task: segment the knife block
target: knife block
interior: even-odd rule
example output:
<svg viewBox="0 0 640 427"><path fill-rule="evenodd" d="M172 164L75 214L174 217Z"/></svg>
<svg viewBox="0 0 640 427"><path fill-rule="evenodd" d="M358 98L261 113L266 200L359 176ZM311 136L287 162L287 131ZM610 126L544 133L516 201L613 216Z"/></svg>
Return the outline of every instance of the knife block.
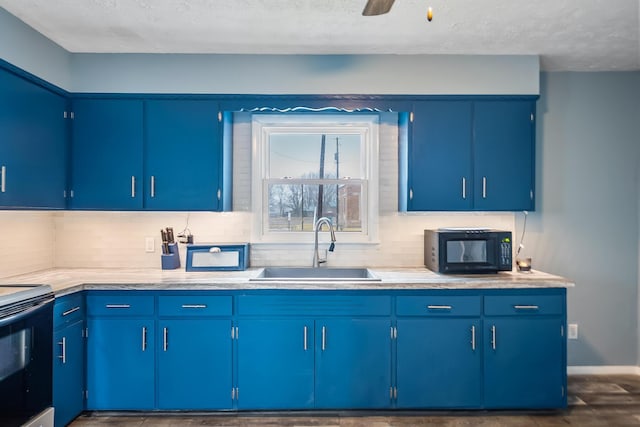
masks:
<svg viewBox="0 0 640 427"><path fill-rule="evenodd" d="M161 265L163 270L168 270L180 268L180 260L178 248L178 244L176 243L168 244L170 253L161 255Z"/></svg>

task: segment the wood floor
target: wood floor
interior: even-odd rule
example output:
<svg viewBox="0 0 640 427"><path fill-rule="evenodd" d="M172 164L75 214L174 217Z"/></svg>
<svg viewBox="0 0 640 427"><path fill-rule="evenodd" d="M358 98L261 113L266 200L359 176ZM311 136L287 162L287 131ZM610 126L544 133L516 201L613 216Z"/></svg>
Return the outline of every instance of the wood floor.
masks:
<svg viewBox="0 0 640 427"><path fill-rule="evenodd" d="M290 427L401 427L417 426L478 427L545 427L568 426L590 427L595 426L640 426L640 376L569 376L569 407L566 411L544 412L489 412L485 411L471 412L404 412L399 414L388 411L381 413L367 413L325 412L309 414L301 413L241 413L196 415L190 414L116 414L93 413L80 416L69 426L74 427L164 427L170 426L271 427L281 426Z"/></svg>

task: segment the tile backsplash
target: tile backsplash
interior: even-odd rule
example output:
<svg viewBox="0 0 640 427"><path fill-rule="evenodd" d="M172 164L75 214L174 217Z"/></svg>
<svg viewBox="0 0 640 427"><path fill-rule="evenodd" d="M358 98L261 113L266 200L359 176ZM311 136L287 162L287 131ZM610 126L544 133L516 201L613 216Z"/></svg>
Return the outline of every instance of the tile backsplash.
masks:
<svg viewBox="0 0 640 427"><path fill-rule="evenodd" d="M52 213L40 211L36 212L0 211L0 236L2 236L0 247L0 278L54 267L54 259L55 233Z"/></svg>

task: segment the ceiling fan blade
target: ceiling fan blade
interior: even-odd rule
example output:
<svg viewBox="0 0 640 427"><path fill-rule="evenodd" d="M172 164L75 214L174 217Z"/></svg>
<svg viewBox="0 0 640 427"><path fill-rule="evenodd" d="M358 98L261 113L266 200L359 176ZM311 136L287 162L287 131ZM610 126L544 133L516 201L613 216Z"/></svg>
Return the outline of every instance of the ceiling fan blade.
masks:
<svg viewBox="0 0 640 427"><path fill-rule="evenodd" d="M368 0L362 13L363 16L372 16L385 14L389 12L395 0Z"/></svg>

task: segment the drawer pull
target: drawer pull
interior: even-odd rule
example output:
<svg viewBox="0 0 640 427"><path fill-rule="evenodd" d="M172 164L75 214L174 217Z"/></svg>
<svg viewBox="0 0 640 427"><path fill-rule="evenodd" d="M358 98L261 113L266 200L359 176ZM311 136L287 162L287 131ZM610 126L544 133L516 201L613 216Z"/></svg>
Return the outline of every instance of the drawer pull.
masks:
<svg viewBox="0 0 640 427"><path fill-rule="evenodd" d="M58 342L58 343L61 347L61 355L57 357L60 358L62 362L62 364L66 364L66 337L62 337L62 341Z"/></svg>
<svg viewBox="0 0 640 427"><path fill-rule="evenodd" d="M517 310L538 310L540 306L536 305L514 305L514 308Z"/></svg>
<svg viewBox="0 0 640 427"><path fill-rule="evenodd" d="M111 309L127 309L131 307L130 304L108 304L107 303L106 308Z"/></svg>
<svg viewBox="0 0 640 427"><path fill-rule="evenodd" d="M168 328L164 327L166 328L163 328L163 351L166 352L168 348Z"/></svg>
<svg viewBox="0 0 640 427"><path fill-rule="evenodd" d="M475 325L472 325L471 330L471 346L473 351L477 350L476 349L476 330Z"/></svg>
<svg viewBox="0 0 640 427"><path fill-rule="evenodd" d="M205 304L184 304L180 307L187 309L202 309L207 308L207 305Z"/></svg>
<svg viewBox="0 0 640 427"><path fill-rule="evenodd" d="M449 305L429 305L428 304L427 309L432 310L451 310L453 306Z"/></svg>
<svg viewBox="0 0 640 427"><path fill-rule="evenodd" d="M76 307L70 309L62 313L62 315L63 317L73 313L79 310L80 310L80 306L76 306Z"/></svg>
<svg viewBox="0 0 640 427"><path fill-rule="evenodd" d="M148 328L144 327L142 329L142 345L141 347L143 352L146 351L147 345L147 329Z"/></svg>
<svg viewBox="0 0 640 427"><path fill-rule="evenodd" d="M304 326L303 331L303 338L304 342L303 343L303 347L304 351L307 351L308 349L308 327L306 326Z"/></svg>
<svg viewBox="0 0 640 427"><path fill-rule="evenodd" d="M491 327L491 332L492 336L491 341L492 349L495 350L496 350L497 343L496 342L496 327L497 326L493 325Z"/></svg>

